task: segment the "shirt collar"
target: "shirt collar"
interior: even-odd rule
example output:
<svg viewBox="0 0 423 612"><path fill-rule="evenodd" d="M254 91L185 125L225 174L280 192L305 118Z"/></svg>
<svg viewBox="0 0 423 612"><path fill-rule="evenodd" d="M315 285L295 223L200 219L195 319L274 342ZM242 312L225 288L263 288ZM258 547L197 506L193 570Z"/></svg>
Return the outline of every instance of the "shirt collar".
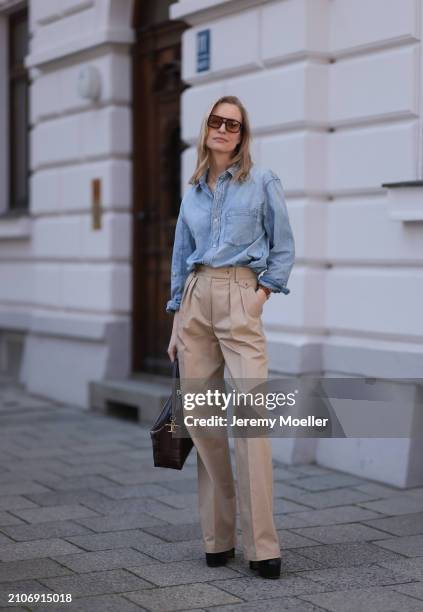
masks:
<svg viewBox="0 0 423 612"><path fill-rule="evenodd" d="M225 173L228 173L233 177L236 172L239 168L239 162L236 162L230 166L226 169ZM206 182L208 171L208 167L203 174L201 176L197 185L197 188L200 187L204 188L206 186Z"/></svg>

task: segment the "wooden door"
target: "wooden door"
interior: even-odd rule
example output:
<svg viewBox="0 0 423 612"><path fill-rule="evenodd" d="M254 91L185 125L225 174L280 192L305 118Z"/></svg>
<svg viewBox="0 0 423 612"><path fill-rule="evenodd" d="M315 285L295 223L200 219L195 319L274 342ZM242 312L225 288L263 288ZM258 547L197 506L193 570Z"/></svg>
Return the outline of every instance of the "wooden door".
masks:
<svg viewBox="0 0 423 612"><path fill-rule="evenodd" d="M180 137L180 97L184 86L181 80L181 36L187 24L179 22L167 21L137 29L137 42L133 50L133 142L134 146L133 169L133 313L132 364L133 372L146 372L170 375L170 362L167 352L172 326L173 316L165 312L166 303L170 296L170 268L175 227L180 205L180 158L184 146Z"/></svg>

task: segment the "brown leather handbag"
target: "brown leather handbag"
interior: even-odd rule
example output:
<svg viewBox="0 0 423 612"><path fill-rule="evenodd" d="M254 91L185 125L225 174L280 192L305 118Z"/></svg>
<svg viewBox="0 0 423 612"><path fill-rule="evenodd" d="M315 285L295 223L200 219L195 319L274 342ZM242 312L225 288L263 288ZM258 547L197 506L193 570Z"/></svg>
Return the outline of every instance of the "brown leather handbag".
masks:
<svg viewBox="0 0 423 612"><path fill-rule="evenodd" d="M172 364L172 392L155 422L150 431L153 449L154 466L181 470L193 446L193 442L191 437L177 437L173 435L171 423L175 423L175 419L179 417L179 422L183 423L183 412L178 359L176 357Z"/></svg>

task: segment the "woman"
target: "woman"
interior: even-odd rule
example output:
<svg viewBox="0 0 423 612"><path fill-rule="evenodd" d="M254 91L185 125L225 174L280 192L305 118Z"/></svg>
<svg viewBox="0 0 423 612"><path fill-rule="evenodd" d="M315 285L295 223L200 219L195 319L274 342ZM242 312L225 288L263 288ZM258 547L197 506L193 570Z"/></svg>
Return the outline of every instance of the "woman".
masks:
<svg viewBox="0 0 423 612"><path fill-rule="evenodd" d="M225 96L216 101L204 118L199 138L197 165L190 182L192 186L183 197L176 226L171 275L171 297L166 306L167 312L174 312L173 328L168 350L171 361L178 357L182 384L182 380L223 378L225 364L232 380L245 382L252 379L266 380L268 375L267 347L261 320L263 305L272 293L290 293L286 285L294 260L294 242L280 180L272 171L253 165L250 154L251 131L246 110L237 97ZM273 519L273 478L270 440L266 437L254 438L236 437L235 444L238 495L244 554L250 565L263 578L279 578L281 565L280 547ZM197 461L200 516L207 564L214 567L226 564L227 559L234 556L236 529L236 498L227 436L204 437L192 429L190 433L197 450Z"/></svg>

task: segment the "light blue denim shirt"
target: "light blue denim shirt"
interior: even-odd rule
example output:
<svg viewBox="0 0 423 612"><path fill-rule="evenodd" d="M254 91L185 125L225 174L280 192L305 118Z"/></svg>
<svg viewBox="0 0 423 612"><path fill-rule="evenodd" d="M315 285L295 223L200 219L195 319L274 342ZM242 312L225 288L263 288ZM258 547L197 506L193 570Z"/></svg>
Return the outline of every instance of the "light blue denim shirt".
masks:
<svg viewBox="0 0 423 612"><path fill-rule="evenodd" d="M186 278L198 263L214 267L231 266L246 266L252 268L259 277L259 282L276 293L291 293L286 285L294 263L295 253L294 240L286 206L283 188L280 179L272 170L253 165L248 180L242 183L230 180L238 167L234 164L218 177L214 194L207 185L207 170L196 184L189 187L182 200L176 225L171 268L171 298L166 305L166 313L179 310Z"/></svg>

